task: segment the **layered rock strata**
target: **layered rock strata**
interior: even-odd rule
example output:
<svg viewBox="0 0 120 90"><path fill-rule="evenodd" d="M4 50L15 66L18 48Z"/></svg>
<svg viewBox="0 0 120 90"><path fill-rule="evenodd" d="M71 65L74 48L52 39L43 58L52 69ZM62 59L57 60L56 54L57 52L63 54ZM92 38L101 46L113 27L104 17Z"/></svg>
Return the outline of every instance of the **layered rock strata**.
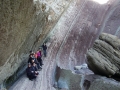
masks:
<svg viewBox="0 0 120 90"><path fill-rule="evenodd" d="M110 77L114 75L116 75L120 77L120 70L119 72L120 66L120 39L119 39L115 36L110 34L104 33L103 33L99 36L99 40L98 38L94 43L93 47L87 52L87 60L88 58L87 62L90 69L97 74L105 75Z"/></svg>

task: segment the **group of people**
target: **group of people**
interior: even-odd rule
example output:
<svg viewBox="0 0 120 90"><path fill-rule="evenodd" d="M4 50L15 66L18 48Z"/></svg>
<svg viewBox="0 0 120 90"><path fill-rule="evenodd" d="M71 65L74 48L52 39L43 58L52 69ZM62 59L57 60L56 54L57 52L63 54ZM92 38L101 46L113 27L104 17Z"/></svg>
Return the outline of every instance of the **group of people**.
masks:
<svg viewBox="0 0 120 90"><path fill-rule="evenodd" d="M28 66L26 70L27 77L31 80L32 80L38 76L39 74L39 70L43 69L42 68L43 63L42 58L42 54L43 54L45 58L47 54L46 49L47 51L47 47L46 44L45 42L42 46L42 48L40 48L34 53L31 49L28 61ZM43 51L43 52L42 53L42 51Z"/></svg>

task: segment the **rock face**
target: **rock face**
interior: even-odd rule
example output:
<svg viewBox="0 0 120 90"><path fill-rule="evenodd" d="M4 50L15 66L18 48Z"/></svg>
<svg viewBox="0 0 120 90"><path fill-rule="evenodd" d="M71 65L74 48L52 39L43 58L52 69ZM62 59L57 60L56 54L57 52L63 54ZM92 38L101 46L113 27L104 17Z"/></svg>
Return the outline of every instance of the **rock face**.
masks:
<svg viewBox="0 0 120 90"><path fill-rule="evenodd" d="M106 77L102 77L98 79L95 79L91 84L90 88L87 90L120 90L120 86L119 82L116 81L112 79L104 78Z"/></svg>
<svg viewBox="0 0 120 90"><path fill-rule="evenodd" d="M25 77L21 77L16 83L12 85L9 90L17 90L15 89L19 88L19 90L27 90L31 89L36 90L54 90L54 89L53 85L55 81L54 79L55 75L56 71L55 73L56 64L61 68L67 69L68 70L74 70L74 66L78 66L84 63L85 63L85 56L87 49L87 48L91 47L92 44L96 38L99 34L99 30L95 28L97 28L96 22L97 24L101 22L101 18L103 18L108 9L108 5L107 4L103 5L101 5L92 1L88 0L73 0L69 5L68 9L66 9L66 10L61 17L58 22L53 29L53 31L47 36L50 36L48 43L47 41L48 49L47 54L48 52L48 54L46 58L44 58L44 63L43 68L40 72L39 76L38 77L35 81L31 82ZM85 74L84 70L82 71L76 71L76 73L83 73ZM89 80L88 82L87 80L85 85L88 85L89 87ZM71 88L72 88L70 85L68 86ZM70 83L73 83L70 81L69 79ZM77 87L79 87L80 88L78 84ZM70 71L68 72L71 73ZM73 74L72 77L74 76ZM70 79L71 75L69 78Z"/></svg>
<svg viewBox="0 0 120 90"><path fill-rule="evenodd" d="M88 59L87 61L89 68L97 74L103 74L101 75L111 76L116 75L120 76L120 70L119 72L120 66L120 39L119 39L115 36L110 34L104 33L102 33L99 37L99 39L95 41L94 46L93 44L93 48L90 49L87 53L87 59Z"/></svg>
<svg viewBox="0 0 120 90"><path fill-rule="evenodd" d="M48 0L50 1L44 0L8 0L0 0L0 42L0 49L1 47L0 55L1 58L0 63L0 83L1 85L3 81L9 77L14 74L14 73L18 68L19 67L24 67L27 60L29 52L31 49L34 50L45 40L45 38L51 30L51 29L56 23L62 14L69 4L70 2L70 0L65 1L63 0L58 0L53 2L53 0Z"/></svg>
<svg viewBox="0 0 120 90"><path fill-rule="evenodd" d="M38 77L35 81L31 82L25 75L23 77L19 78L17 82L13 86L8 89L13 90L31 90L29 89L36 90L56 90L53 86L54 82L55 82L54 77L56 72L55 71L56 66L68 70L62 70L61 74L58 74L59 80L58 80L60 88L62 85L62 80L64 84L66 79L69 79L67 83L65 83L65 89L63 85L63 90L68 89L72 89L71 83L73 84L71 77L75 78L73 74L69 71L71 70L74 71L74 66L79 66L85 62L86 58L86 53L87 49L91 47L96 39L102 31L107 32L106 30L109 30L108 34L109 33L119 32L119 19L109 19L115 16L112 14L118 13L115 17L119 17L119 5L120 0L109 0L110 2L102 5L102 4L97 3L92 0L36 0L32 1L28 0L1 0L0 4L2 14L0 13L1 17L5 17L1 21L1 27L4 27L6 32L3 36L0 44L3 49L0 54L2 58L1 62L0 71L0 82L2 83L3 81L8 82L15 78L11 76L17 69L21 66L22 67L26 65L23 65L27 60L29 50L35 50L43 43L41 42L47 41L48 49L48 54L46 58L44 58L44 64L43 68ZM83 90L87 90L90 86L90 82L87 78L83 85L88 87ZM89 70L84 73L84 69L81 71L76 71L76 73L81 74L86 74ZM6 41L9 45L6 47L3 42ZM66 74L65 80L60 78L65 74ZM108 19L112 22L107 25L106 23ZM83 89L78 85L74 88L77 90L76 88ZM84 81L80 79L78 79L77 82ZM81 77L82 76L74 75L78 78ZM114 25L117 20L118 24ZM12 13L5 14L10 11ZM9 22L5 22L3 25L4 20ZM8 51L6 55L5 57L6 50ZM110 29L103 29L107 27ZM8 39L5 37L9 35ZM10 75L11 78L7 79ZM9 27L11 29L5 29ZM67 73L69 73L69 77ZM113 28L118 28L118 29Z"/></svg>
<svg viewBox="0 0 120 90"><path fill-rule="evenodd" d="M57 78L56 79L57 85L57 89L55 90L120 90L120 83L116 81L115 80L100 76L92 74L91 72L87 72L85 75L84 73L78 74L75 73L70 71L71 70L66 70L58 68L59 70L57 71L60 71L56 73Z"/></svg>

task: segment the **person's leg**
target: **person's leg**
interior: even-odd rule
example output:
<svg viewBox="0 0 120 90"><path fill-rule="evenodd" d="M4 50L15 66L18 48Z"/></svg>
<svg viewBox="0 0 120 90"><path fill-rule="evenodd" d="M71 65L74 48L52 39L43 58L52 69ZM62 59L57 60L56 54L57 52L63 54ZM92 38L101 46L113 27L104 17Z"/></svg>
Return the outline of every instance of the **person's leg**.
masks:
<svg viewBox="0 0 120 90"><path fill-rule="evenodd" d="M29 78L29 80L33 80L33 75L31 74L26 76Z"/></svg>
<svg viewBox="0 0 120 90"><path fill-rule="evenodd" d="M30 81L31 80L32 80L36 78L36 77L35 73L32 73Z"/></svg>
<svg viewBox="0 0 120 90"><path fill-rule="evenodd" d="M40 69L42 69L41 64L41 58L39 56L38 59Z"/></svg>
<svg viewBox="0 0 120 90"><path fill-rule="evenodd" d="M42 58L41 60L41 64L44 65L43 62Z"/></svg>
<svg viewBox="0 0 120 90"><path fill-rule="evenodd" d="M44 57L46 57L46 50L44 50L43 53L44 53Z"/></svg>
<svg viewBox="0 0 120 90"><path fill-rule="evenodd" d="M34 73L33 78L34 80L36 77L36 73Z"/></svg>
<svg viewBox="0 0 120 90"><path fill-rule="evenodd" d="M29 74L27 74L27 76L29 79L30 81L31 78Z"/></svg>
<svg viewBox="0 0 120 90"><path fill-rule="evenodd" d="M40 66L42 66L42 59L40 57Z"/></svg>
<svg viewBox="0 0 120 90"><path fill-rule="evenodd" d="M38 70L41 69L39 62L38 61L37 66Z"/></svg>
<svg viewBox="0 0 120 90"><path fill-rule="evenodd" d="M37 58L37 59L40 65L40 57Z"/></svg>

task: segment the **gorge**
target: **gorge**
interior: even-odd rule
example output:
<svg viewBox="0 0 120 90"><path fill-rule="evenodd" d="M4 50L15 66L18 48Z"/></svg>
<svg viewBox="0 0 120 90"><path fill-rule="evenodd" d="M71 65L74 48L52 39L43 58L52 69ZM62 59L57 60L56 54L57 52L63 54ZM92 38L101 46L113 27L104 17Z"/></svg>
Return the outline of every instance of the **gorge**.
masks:
<svg viewBox="0 0 120 90"><path fill-rule="evenodd" d="M120 38L120 6L119 7L120 1L118 0L110 0L103 4L98 3L93 0L4 0L0 0L0 29L1 33L0 38L0 45L1 49L0 56L1 54L0 67L0 90L7 90L5 89L12 90L120 90L119 86L120 86L119 82L111 78L99 75L94 74L88 67L83 68L79 68L79 66L86 64L87 59L86 54L89 49L92 48L95 41L101 33L106 33L114 35ZM27 65L27 62L30 50L36 51L44 42L46 42L48 47L47 53L47 57L43 59L44 64L39 76L33 81L28 80L28 79L24 73ZM73 67L78 66L77 70Z"/></svg>

